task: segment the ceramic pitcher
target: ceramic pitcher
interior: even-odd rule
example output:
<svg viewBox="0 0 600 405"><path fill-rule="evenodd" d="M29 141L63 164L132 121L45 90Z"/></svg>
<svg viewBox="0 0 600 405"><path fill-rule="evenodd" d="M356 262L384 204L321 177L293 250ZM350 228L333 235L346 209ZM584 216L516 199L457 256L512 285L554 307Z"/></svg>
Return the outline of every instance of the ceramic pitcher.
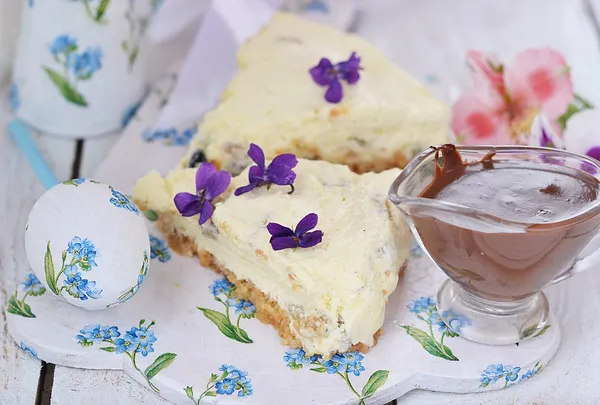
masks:
<svg viewBox="0 0 600 405"><path fill-rule="evenodd" d="M18 117L32 126L46 133L69 137L91 137L119 129L143 97L146 88L145 69L146 53L143 38L157 0L26 0L23 5L20 33L10 92L11 107Z"/></svg>

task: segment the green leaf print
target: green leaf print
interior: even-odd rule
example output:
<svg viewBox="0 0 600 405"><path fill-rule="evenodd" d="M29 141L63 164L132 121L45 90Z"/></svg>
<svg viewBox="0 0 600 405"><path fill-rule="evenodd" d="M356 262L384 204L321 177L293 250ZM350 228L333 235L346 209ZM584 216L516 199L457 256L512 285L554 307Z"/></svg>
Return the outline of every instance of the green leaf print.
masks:
<svg viewBox="0 0 600 405"><path fill-rule="evenodd" d="M83 74L80 75L76 78L81 81L85 81L89 80L93 77L93 73L89 72L91 73Z"/></svg>
<svg viewBox="0 0 600 405"><path fill-rule="evenodd" d="M69 83L67 79L53 69L43 66L43 70L47 73L52 82L56 85L60 92L66 100L78 106L87 107L88 103L81 93L80 93Z"/></svg>
<svg viewBox="0 0 600 405"><path fill-rule="evenodd" d="M44 266L46 279L49 289L55 294L59 296L60 292L57 286L57 282L55 276L55 268L53 262L52 255L50 249L50 242L48 242L46 252L44 258Z"/></svg>
<svg viewBox="0 0 600 405"><path fill-rule="evenodd" d="M158 218L158 217L157 213L153 210L146 210L144 211L143 212L144 216L150 221L155 222Z"/></svg>
<svg viewBox="0 0 600 405"><path fill-rule="evenodd" d="M419 342L426 351L433 355L447 360L454 361L458 361L458 358L455 357L452 352L448 347L443 344L438 342L431 336L422 330L411 326L403 325L402 324L401 328L405 329L408 335L412 337Z"/></svg>
<svg viewBox="0 0 600 405"><path fill-rule="evenodd" d="M198 397L195 396L193 386L188 386L183 389L189 399L196 405L200 405L205 397L216 397L219 389L219 384L223 384L222 387L227 389L226 395L236 395L238 397L245 397L253 394L253 390L251 380L247 377L248 373L231 365L223 364L219 370L224 372L219 375L213 373L207 384L198 390ZM225 394L222 390L219 394Z"/></svg>
<svg viewBox="0 0 600 405"><path fill-rule="evenodd" d="M384 385L388 378L389 374L389 370L378 370L372 374L367 382L364 386L362 390L362 398L368 398L374 395L376 391Z"/></svg>
<svg viewBox="0 0 600 405"><path fill-rule="evenodd" d="M310 369L310 371L319 372L317 373L322 373L326 372L327 369L324 367L316 367L318 368L314 368Z"/></svg>
<svg viewBox="0 0 600 405"><path fill-rule="evenodd" d="M131 71L131 68L135 62L137 58L139 51L139 47L134 47L129 54L128 58L130 69Z"/></svg>
<svg viewBox="0 0 600 405"><path fill-rule="evenodd" d="M540 331L536 333L537 329L537 325L535 325L531 327L524 330L521 335L521 338L524 339L534 334L534 333L536 334L532 337L537 337L543 335L551 325L545 325Z"/></svg>
<svg viewBox="0 0 600 405"><path fill-rule="evenodd" d="M100 22L105 14L107 8L110 3L110 0L102 0L96 12L96 15L95 20L98 22Z"/></svg>
<svg viewBox="0 0 600 405"><path fill-rule="evenodd" d="M420 298L412 300L407 306L410 312L419 320L423 322L427 325L427 329L420 329L416 327L408 325L397 325L406 331L408 335L414 338L430 354L443 359L451 361L459 361L450 348L444 342L446 338L450 339L458 337L462 328L471 325L471 321L466 317L449 310L440 313L437 307L436 301L432 297L422 296ZM480 276L465 271L462 275L467 277L471 280ZM453 324L451 329L449 324Z"/></svg>
<svg viewBox="0 0 600 405"><path fill-rule="evenodd" d="M82 271L90 271L91 269L91 265L89 263L82 261L78 262L78 263Z"/></svg>
<svg viewBox="0 0 600 405"><path fill-rule="evenodd" d="M243 343L253 343L253 342L244 330L232 324L228 318L223 314L217 311L205 308L197 307L204 314L207 319L214 323L223 334L233 340Z"/></svg>
<svg viewBox="0 0 600 405"><path fill-rule="evenodd" d="M171 353L167 352L162 354L156 358L152 364L145 369L144 374L148 380L152 379L154 377L161 371L171 365L175 359L177 355L175 353Z"/></svg>
<svg viewBox="0 0 600 405"><path fill-rule="evenodd" d="M27 295L35 296L39 296L43 295L46 291L47 290L43 287L42 287L37 291L33 290L29 291L29 294Z"/></svg>
<svg viewBox="0 0 600 405"><path fill-rule="evenodd" d="M90 0L81 0L84 6L86 14L90 18L95 22L99 24L104 24L107 22L103 18L105 14L107 8L111 0L102 0L95 12L90 4Z"/></svg>
<svg viewBox="0 0 600 405"><path fill-rule="evenodd" d="M145 357L149 353L154 351L153 344L157 339L153 332L149 331L155 324L154 320L148 323L142 318L137 325L131 328L131 331L126 334L135 333L139 340L133 343L130 339L113 339L113 337L123 336L117 326L102 326L99 324L92 324L86 326L80 330L81 335L77 335L78 343L83 347L90 347L94 345L94 341L89 339L95 339L102 330L108 331L110 336L102 338L101 342L97 343L106 345L97 349L107 352L125 356L130 360L133 367L147 382L149 387L156 393L160 393L160 389L152 383L151 379L157 375L157 374L171 365L177 356L175 353L164 353L155 358L152 364L143 371L139 368L137 361L138 353Z"/></svg>
<svg viewBox="0 0 600 405"><path fill-rule="evenodd" d="M549 327L550 329L551 325L547 325L543 327L542 330L537 333L534 337L538 337L544 334L548 329Z"/></svg>
<svg viewBox="0 0 600 405"><path fill-rule="evenodd" d="M242 343L253 343L248 334L242 329L238 327L234 326L233 327L233 328L236 334L242 339Z"/></svg>
<svg viewBox="0 0 600 405"><path fill-rule="evenodd" d="M9 300L7 307L7 312L15 315L19 315L28 318L36 318L32 311L30 306L26 303L17 299L17 293L15 293Z"/></svg>

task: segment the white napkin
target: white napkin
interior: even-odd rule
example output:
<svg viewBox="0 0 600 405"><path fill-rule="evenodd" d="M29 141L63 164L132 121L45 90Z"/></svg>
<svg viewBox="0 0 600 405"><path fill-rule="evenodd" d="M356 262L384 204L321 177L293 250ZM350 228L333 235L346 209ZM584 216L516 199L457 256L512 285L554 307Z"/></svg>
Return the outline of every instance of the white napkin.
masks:
<svg viewBox="0 0 600 405"><path fill-rule="evenodd" d="M261 0L250 1L244 0L230 0L226 1L215 1L206 14L203 22L179 75L179 80L155 126L155 129L177 127L186 128L197 124L199 118L216 104L224 88L236 72L236 52L239 45L259 30L269 19L275 10L268 2Z"/></svg>

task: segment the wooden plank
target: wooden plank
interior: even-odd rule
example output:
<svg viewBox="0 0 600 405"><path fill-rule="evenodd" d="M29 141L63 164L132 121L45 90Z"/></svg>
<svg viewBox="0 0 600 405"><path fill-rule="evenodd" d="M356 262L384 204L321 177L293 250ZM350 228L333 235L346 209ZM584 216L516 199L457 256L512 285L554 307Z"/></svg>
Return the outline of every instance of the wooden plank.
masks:
<svg viewBox="0 0 600 405"><path fill-rule="evenodd" d="M11 294L18 288L21 277L27 264L23 240L25 226L29 211L33 205L36 198L44 191L27 162L7 135L5 130L8 117L5 109L0 109L0 172L0 304L2 308L0 315L0 404L35 404L41 362L20 350L7 332L4 306Z"/></svg>
<svg viewBox="0 0 600 405"><path fill-rule="evenodd" d="M75 150L75 146L76 142L72 139L55 137L50 135L41 134L35 131L32 131L38 140L38 145L42 153L51 166L55 175L59 181L65 180L71 177L72 166Z"/></svg>
<svg viewBox="0 0 600 405"><path fill-rule="evenodd" d="M103 403L113 405L163 405L170 404L120 371L84 370L56 366L51 404L60 405L76 403L89 404Z"/></svg>
<svg viewBox="0 0 600 405"><path fill-rule="evenodd" d="M25 158L11 140L6 131L6 124L12 117L4 101L0 105L0 126L2 130L0 140L0 210L3 214L0 222L2 226L0 230L0 301L2 308L0 319L0 404L32 404L43 397L43 386L38 388L42 363L21 350L7 333L4 306L11 294L17 289L28 266L23 242L25 225L29 212L36 200L45 190ZM41 151L57 178L62 179L70 178L75 141L71 140L43 135L36 131L31 130ZM0 94L5 95L8 89L2 87Z"/></svg>
<svg viewBox="0 0 600 405"><path fill-rule="evenodd" d="M82 162L79 173L80 177L93 177L94 174L99 166L106 157L119 138L121 131L112 133L95 138L86 140L84 141L83 150ZM134 150L130 155L132 159L136 159Z"/></svg>

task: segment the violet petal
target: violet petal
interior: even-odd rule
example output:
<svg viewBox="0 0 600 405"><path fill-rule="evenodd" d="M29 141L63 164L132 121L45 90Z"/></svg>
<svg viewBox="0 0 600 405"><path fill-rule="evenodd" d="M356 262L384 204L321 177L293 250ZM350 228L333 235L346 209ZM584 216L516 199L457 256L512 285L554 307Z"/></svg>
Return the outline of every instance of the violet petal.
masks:
<svg viewBox="0 0 600 405"><path fill-rule="evenodd" d="M277 167L291 169L295 167L299 163L295 155L289 153L287 154L282 154L275 157L270 164L269 168Z"/></svg>
<svg viewBox="0 0 600 405"><path fill-rule="evenodd" d="M293 230L289 228L276 223L271 222L267 224L267 229L270 234L274 237L280 237L295 236Z"/></svg>
<svg viewBox="0 0 600 405"><path fill-rule="evenodd" d="M360 68L360 63L361 59L356 54L356 52L352 52L352 53L349 58L345 63L347 68L353 70L359 70Z"/></svg>
<svg viewBox="0 0 600 405"><path fill-rule="evenodd" d="M262 169L264 170L265 168L265 156L263 150L257 145L253 143L251 143L249 149L247 153L250 158Z"/></svg>
<svg viewBox="0 0 600 405"><path fill-rule="evenodd" d="M293 154L284 154L276 157L273 160L266 170L266 174L267 180L277 185L284 186L293 184L297 174L291 169L297 165L298 161Z"/></svg>
<svg viewBox="0 0 600 405"><path fill-rule="evenodd" d="M339 73L339 76L345 80L350 84L356 83L360 78L359 70L360 68L360 58L356 56L356 52L353 52L348 60L344 62L338 63L336 67Z"/></svg>
<svg viewBox="0 0 600 405"><path fill-rule="evenodd" d="M310 213L303 217L297 225L295 230L295 234L299 237L314 228L315 228L318 222L318 215L315 213Z"/></svg>
<svg viewBox="0 0 600 405"><path fill-rule="evenodd" d="M600 161L600 146L597 146L590 148L585 154L588 156Z"/></svg>
<svg viewBox="0 0 600 405"><path fill-rule="evenodd" d="M228 171L221 170L211 176L208 180L206 186L206 191L204 195L206 200L211 201L218 196L225 192L229 186L231 179L231 175Z"/></svg>
<svg viewBox="0 0 600 405"><path fill-rule="evenodd" d="M296 173L290 169L286 168L277 167L269 170L267 174L268 181L274 184L282 186L294 184L293 183L296 177Z"/></svg>
<svg viewBox="0 0 600 405"><path fill-rule="evenodd" d="M201 164L197 170L196 175L196 190L198 191L206 188L207 183L209 178L216 172L216 168L212 163L205 163Z"/></svg>
<svg viewBox="0 0 600 405"><path fill-rule="evenodd" d="M566 149L562 138L555 133L549 120L543 114L539 114L534 119L530 129L529 144L531 146L539 146L558 149Z"/></svg>
<svg viewBox="0 0 600 405"><path fill-rule="evenodd" d="M317 66L326 71L331 69L334 67L330 59L324 57L320 59L318 64Z"/></svg>
<svg viewBox="0 0 600 405"><path fill-rule="evenodd" d="M582 162L581 166L581 170L582 170L592 175L596 176L598 171L595 166L587 162Z"/></svg>
<svg viewBox="0 0 600 405"><path fill-rule="evenodd" d="M322 241L323 236L323 232L319 230L314 231L306 233L299 237L299 246L303 248L308 248L314 246L318 244Z"/></svg>
<svg viewBox="0 0 600 405"><path fill-rule="evenodd" d="M552 140L548 134L547 133L545 128L543 127L542 126L540 135L541 137L540 142L540 146L543 147L553 147Z"/></svg>
<svg viewBox="0 0 600 405"><path fill-rule="evenodd" d="M317 66L314 67L309 70L311 76L314 82L322 86L328 85L335 78L332 74L334 67L330 60L326 58L322 58Z"/></svg>
<svg viewBox="0 0 600 405"><path fill-rule="evenodd" d="M341 83L338 79L334 79L329 85L325 95L325 100L331 103L338 103L342 100L343 92Z"/></svg>
<svg viewBox="0 0 600 405"><path fill-rule="evenodd" d="M199 217L199 224L201 225L208 221L211 217L213 213L214 209L210 201L204 200L202 207L201 213Z"/></svg>
<svg viewBox="0 0 600 405"><path fill-rule="evenodd" d="M358 70L353 70L344 75L345 80L350 84L353 84L359 81L360 77L360 74Z"/></svg>
<svg viewBox="0 0 600 405"><path fill-rule="evenodd" d="M249 178L249 183L259 183L265 180L265 170L257 166L253 166L249 168L248 180Z"/></svg>
<svg viewBox="0 0 600 405"><path fill-rule="evenodd" d="M234 195L237 196L244 194L252 190L258 186L260 184L257 182L251 182L251 183L245 186L240 187L235 190Z"/></svg>
<svg viewBox="0 0 600 405"><path fill-rule="evenodd" d="M293 236L286 236L284 237L271 237L270 241L272 248L276 251L290 248L294 248L298 247L298 243L297 239Z"/></svg>
<svg viewBox="0 0 600 405"><path fill-rule="evenodd" d="M185 192L180 192L175 195L174 200L175 206L182 216L187 217L196 215L200 212L202 208L201 203L201 199L197 195Z"/></svg>

